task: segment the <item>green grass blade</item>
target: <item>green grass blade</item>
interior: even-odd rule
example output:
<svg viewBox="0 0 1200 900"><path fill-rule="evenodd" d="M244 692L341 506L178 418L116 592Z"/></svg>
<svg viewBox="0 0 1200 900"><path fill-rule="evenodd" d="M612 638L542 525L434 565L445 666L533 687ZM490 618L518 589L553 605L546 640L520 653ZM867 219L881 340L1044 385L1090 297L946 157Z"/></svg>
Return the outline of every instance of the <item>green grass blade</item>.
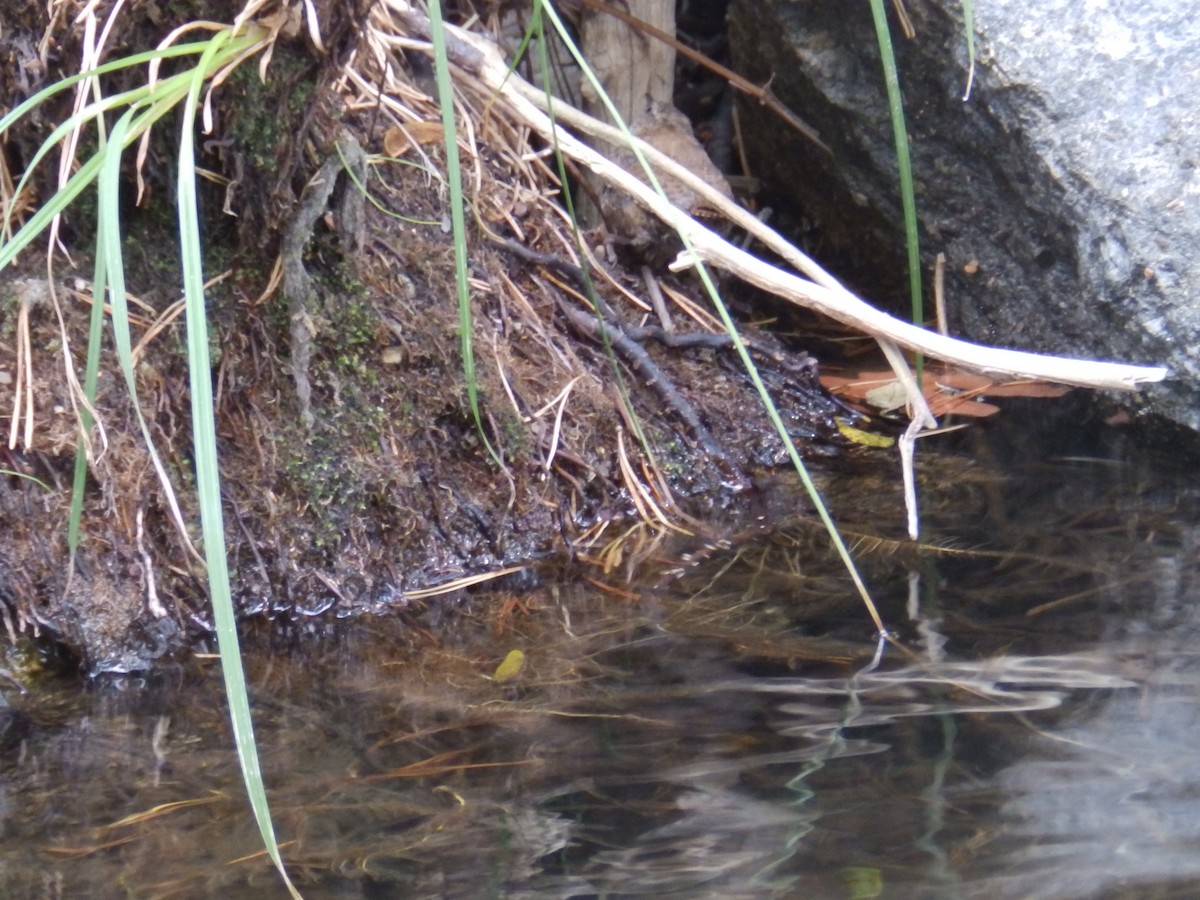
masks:
<svg viewBox="0 0 1200 900"><path fill-rule="evenodd" d="M472 314L467 262L468 256L464 208L465 204L457 142L457 135L452 88L440 0L429 0L430 35L434 50L435 77L443 125L452 230L455 250L455 269L463 370L470 409L480 436L490 456L503 470L504 464L499 454L488 439L480 410L473 347Z"/></svg>
<svg viewBox="0 0 1200 900"><path fill-rule="evenodd" d="M79 544L87 469L87 445L94 422L92 414L96 398L104 322L105 288L107 277L105 230L98 228L96 243L89 334L84 379L82 387L85 401L80 407L79 436L76 451L68 525L69 572L73 574L75 557ZM104 146L104 139L102 135L101 150Z"/></svg>
<svg viewBox="0 0 1200 900"><path fill-rule="evenodd" d="M68 522L67 542L69 557L68 570L71 577L74 572L74 561L79 545L87 470L87 445L94 422L92 411L95 405L103 331L106 286L108 282L107 273L105 230L98 221L92 288L92 306L89 323L89 334L83 386L84 402L79 409L79 438L76 448ZM101 128L98 157L102 156L108 141Z"/></svg>
<svg viewBox="0 0 1200 900"><path fill-rule="evenodd" d="M196 182L194 137L195 117L206 75L214 71L214 62L227 31L212 38L212 45L203 55L195 71L182 111L177 190L192 410L193 445L206 560L223 675L237 751L248 795L266 850L293 898L300 896L288 877L277 843L264 785L254 733L245 675L241 657L226 554L207 325Z"/></svg>
<svg viewBox="0 0 1200 900"><path fill-rule="evenodd" d="M125 290L119 210L120 168L122 154L136 109L130 109L114 125L110 141L99 155L104 159L98 186L97 222L98 248L104 255L109 302L112 312L113 336L119 364L131 398L135 417L144 439L147 451L163 490L163 498L170 510L173 519L182 530L183 519L168 475L142 412L137 392L136 374L133 367L131 334ZM102 297L106 285L101 283L99 289Z"/></svg>
<svg viewBox="0 0 1200 900"><path fill-rule="evenodd" d="M120 367L133 403L133 408L149 452L154 460L156 468L162 468L149 428L142 414L137 394L136 374L133 367L131 338L124 278L119 210L120 171L122 142L128 133L134 110L128 110L113 127L111 139L102 154L103 164L98 183L97 250L103 255L106 283L97 286L101 299L105 296L105 286L112 313L113 339Z"/></svg>
<svg viewBox="0 0 1200 900"><path fill-rule="evenodd" d="M678 231L686 249L696 261L695 269L726 330L744 368L751 380L773 427L783 442L789 457L810 499L813 503L836 551L874 623L881 633L886 632L882 620L848 549L803 461L771 396L763 381L707 267L701 262L685 230ZM640 150L632 142L631 134L568 32L551 3L545 3L543 7L546 14L612 118L627 140L650 184L656 192L665 197L664 191Z"/></svg>
<svg viewBox="0 0 1200 900"><path fill-rule="evenodd" d="M108 160L120 157L120 153L172 107L186 92L187 83L177 76L162 83L153 91L141 87L93 102L56 128L40 147L27 166L16 192L20 191L43 157L75 128L93 119L99 128L99 148L53 197L41 207L7 244L0 248L0 268L5 267L90 185L93 180L100 177ZM92 411L96 398L103 329L105 297L109 268L105 235L119 235L119 223L106 225L98 221L93 283L93 299L83 386L84 402L80 407L80 440L76 449L68 523L67 542L71 572L79 544L87 469L87 442L94 422ZM46 99L89 74L113 71L153 58L199 52L196 45L187 45L168 52L138 54L64 80L40 92L34 99ZM116 143L111 143L104 133L102 112L119 107L123 103L134 103L134 110L145 99L152 100L148 109L126 126ZM8 125L17 120L26 103L4 119ZM119 294L123 311L124 291Z"/></svg>
<svg viewBox="0 0 1200 900"><path fill-rule="evenodd" d="M201 54L193 69L92 103L60 125L41 146L23 175L22 186L47 153L73 131L94 120L100 129L100 147L0 249L2 270L95 180L98 193L97 238L93 305L80 425L82 436L90 432L98 373L106 288L112 310L114 343L144 439L164 487L170 493L169 483L138 404L125 290L119 211L120 168L123 151L164 115L184 103L179 163L178 195L198 499L222 668L239 759L255 817L267 851L293 898L300 897L284 869L269 812L253 732L246 682L239 650L224 539L202 269L194 155L195 114L205 82L216 72L245 58L265 45L266 31L254 25L219 32L206 41L131 55L53 84L0 119L0 135L19 118L82 79L161 58ZM68 539L72 560L78 544L87 465L84 439L77 448ZM102 114L124 105L128 107L105 140Z"/></svg>
<svg viewBox="0 0 1200 900"><path fill-rule="evenodd" d="M46 229L56 214L66 209L97 177L102 167L103 159L97 154L84 163L46 204L39 208L12 238L0 247L0 269L7 267L17 255Z"/></svg>
<svg viewBox="0 0 1200 900"><path fill-rule="evenodd" d="M887 92L889 109L893 129L900 183L907 250L912 317L913 324L920 326L924 321L923 298L918 229L910 150L895 55L883 0L870 0ZM922 359L919 354L916 359L917 379L920 384Z"/></svg>
<svg viewBox="0 0 1200 900"><path fill-rule="evenodd" d="M364 199L371 204L383 215L409 224L436 227L443 223L439 220L429 220L407 216L390 210L372 194L366 181L369 180L370 169L366 169L367 175L362 181L355 172L354 168L346 158L340 143L335 143L335 149L343 166L342 170L355 186ZM380 157L371 157L372 161L383 159L389 162L415 168L421 171L427 171L423 165L404 160L384 156Z"/></svg>
<svg viewBox="0 0 1200 900"><path fill-rule="evenodd" d="M142 111L133 121L123 139L123 146L129 146L157 121L176 107L186 94L193 74L193 69L161 80L152 88L143 86L90 103L69 119L56 127L32 157L14 193L19 194L42 160L56 145L75 129L93 119L99 122L104 112L127 104ZM80 168L18 231L11 240L0 246L0 270L5 267L48 226L52 219L68 207L97 176L103 164L103 154L98 152L82 164ZM241 34L227 45L213 62L215 70L230 62L253 45L254 39ZM18 118L15 111L0 121L0 134ZM92 70L98 72L126 67L128 63L123 60ZM50 97L61 88L58 84L39 92L38 97ZM77 82L81 76L72 76L67 82ZM146 58L147 54L139 54L130 59ZM31 101L26 101L17 110L25 109Z"/></svg>
<svg viewBox="0 0 1200 900"><path fill-rule="evenodd" d="M126 142L132 143L159 118L177 104L186 91L186 72L158 83L155 87L141 85L119 94L103 97L86 105L54 128L29 161L13 193L19 196L45 156L71 134L94 120L102 126L104 112L127 106L132 108L148 98L153 100L148 111L127 133ZM89 176L77 182L74 176L23 226L13 240L0 249L0 268L2 268L48 224L49 220L66 208L98 173L102 152L98 151L88 162L93 163ZM14 112L0 121L0 134L19 118ZM61 83L39 92L38 97L49 97L61 90ZM6 231L13 210L9 209L1 226ZM78 81L81 76L73 76L65 81ZM30 100L17 109L26 107ZM82 169L76 176L84 174Z"/></svg>
<svg viewBox="0 0 1200 900"><path fill-rule="evenodd" d="M976 61L973 14L973 0L962 0L963 17L969 65L967 84L962 98L964 102L969 100L974 80Z"/></svg>
<svg viewBox="0 0 1200 900"><path fill-rule="evenodd" d="M88 368L85 378L85 403L79 424L86 434L93 421L87 406L94 403L99 353L99 333L102 328L104 299L109 288L113 322L114 341L120 366L133 402L135 415L152 461L176 520L182 522L166 472L138 403L128 316L120 241L121 228L118 213L121 157L123 149L130 144L137 129L146 127L147 115L135 118L138 109L134 105L119 119L111 137L105 142L102 130L100 147L81 172L80 187L85 187L95 166L99 162L97 217L96 274L93 286L95 302L90 326ZM77 453L71 509L68 524L68 547L72 557L77 549L83 498L84 462ZM47 206L50 210L63 208L72 195L72 189L61 191ZM27 228L24 236L36 235L36 228ZM82 440L77 450L82 454L84 447Z"/></svg>
<svg viewBox="0 0 1200 900"><path fill-rule="evenodd" d="M550 82L550 62L542 12L542 0L535 0L530 23L521 47L526 47L531 37L536 36L539 67L542 78L542 86L547 102L547 113L553 127L551 137L561 193L572 229L572 236L579 259L585 294L594 311L606 356L613 374L620 400L642 452L654 468L659 468L653 449L634 406L627 382L611 343L601 304L593 281L587 253L584 252L584 240L579 228L577 214L564 157L558 145L552 86Z"/></svg>
<svg viewBox="0 0 1200 900"><path fill-rule="evenodd" d="M55 82L35 94L0 118L0 134L22 117L43 104L53 96L73 86L84 79L105 74L149 62L155 59L163 59L201 53L209 45L206 41L202 42L175 45L164 49L141 52L109 62L95 68L79 72Z"/></svg>
<svg viewBox="0 0 1200 900"><path fill-rule="evenodd" d="M39 486L47 492L53 492L53 488L45 482L30 474L0 467L0 476L10 477L14 477L28 481Z"/></svg>

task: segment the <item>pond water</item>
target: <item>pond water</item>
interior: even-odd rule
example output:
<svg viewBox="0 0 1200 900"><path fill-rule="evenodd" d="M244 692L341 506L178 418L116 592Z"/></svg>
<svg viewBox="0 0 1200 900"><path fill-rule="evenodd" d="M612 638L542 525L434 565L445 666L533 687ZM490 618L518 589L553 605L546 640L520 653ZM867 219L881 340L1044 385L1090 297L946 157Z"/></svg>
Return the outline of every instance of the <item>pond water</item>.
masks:
<svg viewBox="0 0 1200 900"><path fill-rule="evenodd" d="M462 897L983 898L1200 897L1200 727L1197 589L1200 495L1192 459L1178 448L1065 419L1070 405L1017 405L996 420L921 447L924 547L904 544L895 468L884 455L839 464L821 479L885 617L910 653L888 648L879 660L870 622L808 515L702 560L665 584L631 584L584 565L573 583L523 596L473 596L448 610L347 622L302 622L246 634L246 651L266 780L289 866L306 898ZM263 855L242 794L214 661L196 658L145 678L41 682L0 712L0 881L3 897L284 897ZM519 676L501 684L488 677L512 648L527 655Z"/></svg>

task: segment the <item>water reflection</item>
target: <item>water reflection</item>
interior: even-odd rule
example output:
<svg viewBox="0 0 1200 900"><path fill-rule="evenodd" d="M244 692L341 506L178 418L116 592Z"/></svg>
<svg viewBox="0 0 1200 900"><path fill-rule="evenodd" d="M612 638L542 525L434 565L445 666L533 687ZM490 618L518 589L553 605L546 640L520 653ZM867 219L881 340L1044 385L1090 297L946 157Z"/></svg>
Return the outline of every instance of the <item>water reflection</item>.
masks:
<svg viewBox="0 0 1200 900"><path fill-rule="evenodd" d="M889 471L834 472L827 482L839 520L857 539L871 585L913 657L890 651L875 669L870 627L815 529L802 522L704 559L665 588L644 588L636 601L579 586L525 598L522 608L476 597L454 611L435 633L387 618L337 625L308 623L249 637L249 661L264 767L286 856L306 897L579 897L666 894L683 897L980 898L1191 897L1200 890L1200 782L1195 593L1197 496L1192 480L1161 460L1093 440L1086 450L982 431L969 455L924 456L926 548L905 546ZM0 879L5 897L283 897L260 853L236 771L214 663L198 659L147 679L45 684L0 712ZM519 680L500 686L487 677L512 647L528 656Z"/></svg>

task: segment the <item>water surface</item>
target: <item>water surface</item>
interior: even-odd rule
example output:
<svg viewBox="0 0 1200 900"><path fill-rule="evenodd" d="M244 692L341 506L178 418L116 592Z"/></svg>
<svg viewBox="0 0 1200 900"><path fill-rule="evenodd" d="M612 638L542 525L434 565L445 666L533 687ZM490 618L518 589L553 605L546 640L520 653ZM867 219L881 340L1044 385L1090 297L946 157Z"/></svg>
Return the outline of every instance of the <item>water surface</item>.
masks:
<svg viewBox="0 0 1200 900"><path fill-rule="evenodd" d="M445 612L251 629L246 648L265 774L285 855L305 897L676 897L983 898L1191 897L1200 895L1200 727L1197 715L1197 484L1182 449L1034 415L1017 406L1000 421L922 449L924 548L903 542L895 472L885 460L848 461L822 478L884 615L911 654L888 649L880 660L869 620L808 516L703 558L663 587L578 565L574 582L525 595L471 596ZM145 678L43 681L0 713L0 879L5 897L282 897L243 800L214 661L195 658ZM500 685L489 678L510 649L524 650L527 665L515 680Z"/></svg>

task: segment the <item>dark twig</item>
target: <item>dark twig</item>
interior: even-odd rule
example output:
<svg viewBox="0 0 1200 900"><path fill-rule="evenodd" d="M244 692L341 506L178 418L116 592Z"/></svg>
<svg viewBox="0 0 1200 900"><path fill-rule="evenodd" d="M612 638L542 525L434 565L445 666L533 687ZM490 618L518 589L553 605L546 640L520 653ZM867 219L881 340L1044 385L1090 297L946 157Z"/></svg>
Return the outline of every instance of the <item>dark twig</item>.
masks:
<svg viewBox="0 0 1200 900"><path fill-rule="evenodd" d="M620 327L608 322L602 323L594 314L586 312L560 300L560 307L575 329L598 343L608 342L614 353L631 366L670 409L684 422L707 453L731 465L732 461L727 453L706 428L693 406L682 396L659 366L649 355L643 346L624 332Z"/></svg>
<svg viewBox="0 0 1200 900"><path fill-rule="evenodd" d="M707 429L694 407L682 395L667 376L639 342L647 337L652 337L671 347L704 346L728 346L728 335L708 334L676 334L657 327L638 328L625 323L595 294L596 311L586 312L560 299L559 306L575 330L594 341L607 344L618 357L625 361L684 423L706 452L736 471L736 467L729 455ZM586 291L587 280L579 267L556 256L539 253L509 239L503 239L498 242L506 251L528 262L562 273Z"/></svg>

